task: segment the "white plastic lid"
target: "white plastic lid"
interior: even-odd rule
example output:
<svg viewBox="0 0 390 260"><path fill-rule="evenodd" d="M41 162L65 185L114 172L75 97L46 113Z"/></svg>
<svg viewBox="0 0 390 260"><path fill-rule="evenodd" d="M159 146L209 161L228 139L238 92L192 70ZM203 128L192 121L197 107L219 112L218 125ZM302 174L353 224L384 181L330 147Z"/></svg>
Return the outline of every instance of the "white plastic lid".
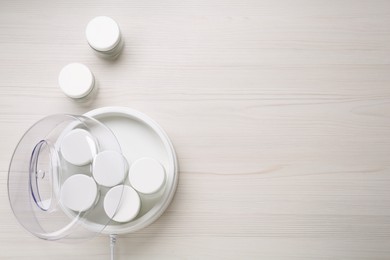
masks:
<svg viewBox="0 0 390 260"><path fill-rule="evenodd" d="M151 194L157 192L163 185L165 181L165 171L163 166L159 162L154 159L150 158L141 158L133 163L129 171L129 181L133 188L139 192L145 194Z"/></svg>
<svg viewBox="0 0 390 260"><path fill-rule="evenodd" d="M118 24L111 18L106 16L99 16L92 19L88 24L86 28L86 37L88 42L91 47L98 51L109 51L116 47L120 40L120 32Z"/></svg>
<svg viewBox="0 0 390 260"><path fill-rule="evenodd" d="M141 207L141 203L140 198L137 192L132 188L126 185L118 185L109 190L106 195L104 201L104 209L108 217L112 219L117 222L127 222L133 219L137 216L139 212ZM122 201L118 208L115 204L116 201Z"/></svg>
<svg viewBox="0 0 390 260"><path fill-rule="evenodd" d="M85 211L91 208L95 204L98 192L97 186L94 180L90 177L84 174L77 174L69 177L63 184L61 190L60 200L64 206L74 211L80 212Z"/></svg>
<svg viewBox="0 0 390 260"><path fill-rule="evenodd" d="M93 137L86 130L82 129L75 129L71 131L62 139L60 147L61 153L65 160L74 165L80 166L85 165L91 162L93 158L96 153L97 148Z"/></svg>
<svg viewBox="0 0 390 260"><path fill-rule="evenodd" d="M128 171L128 166L126 160L122 154L115 151L103 151L96 156L93 161L93 176L96 182L101 185L108 187L112 187L119 184L124 181L125 178Z"/></svg>
<svg viewBox="0 0 390 260"><path fill-rule="evenodd" d="M94 86L94 77L92 73L87 66L80 63L72 63L65 66L61 71L58 79L59 85L64 94L72 98L82 98L88 95L92 90Z"/></svg>

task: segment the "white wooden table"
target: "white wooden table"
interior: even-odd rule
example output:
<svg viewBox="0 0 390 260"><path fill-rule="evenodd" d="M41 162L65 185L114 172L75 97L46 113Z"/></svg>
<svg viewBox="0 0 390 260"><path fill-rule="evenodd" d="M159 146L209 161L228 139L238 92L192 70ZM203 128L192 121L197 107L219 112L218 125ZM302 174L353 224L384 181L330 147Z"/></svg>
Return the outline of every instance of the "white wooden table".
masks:
<svg viewBox="0 0 390 260"><path fill-rule="evenodd" d="M53 113L83 113L94 108L111 105L128 106L148 114L164 127L175 145L181 169L178 190L173 203L159 220L140 232L120 237L118 244L119 259L390 259L390 0L206 0L170 1L84 0L1 0L0 8L0 259L109 259L108 239L102 236L77 245L43 241L33 237L18 224L10 209L7 193L7 169L14 148L25 130L40 118ZM90 19L99 15L112 16L120 25L126 45L120 60L112 62L99 59L87 45L84 35L85 26ZM57 83L58 72L69 62L81 62L89 66L95 75L100 89L96 100L90 105L74 103L60 92Z"/></svg>

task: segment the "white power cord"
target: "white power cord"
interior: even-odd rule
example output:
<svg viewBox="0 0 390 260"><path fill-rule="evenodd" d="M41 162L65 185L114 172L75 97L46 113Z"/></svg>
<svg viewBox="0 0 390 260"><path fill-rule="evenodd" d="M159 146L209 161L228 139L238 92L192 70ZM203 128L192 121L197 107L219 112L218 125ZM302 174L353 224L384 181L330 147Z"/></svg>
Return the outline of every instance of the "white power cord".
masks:
<svg viewBox="0 0 390 260"><path fill-rule="evenodd" d="M110 234L110 246L111 256L111 260L115 260L115 248L117 237L117 235L115 234Z"/></svg>

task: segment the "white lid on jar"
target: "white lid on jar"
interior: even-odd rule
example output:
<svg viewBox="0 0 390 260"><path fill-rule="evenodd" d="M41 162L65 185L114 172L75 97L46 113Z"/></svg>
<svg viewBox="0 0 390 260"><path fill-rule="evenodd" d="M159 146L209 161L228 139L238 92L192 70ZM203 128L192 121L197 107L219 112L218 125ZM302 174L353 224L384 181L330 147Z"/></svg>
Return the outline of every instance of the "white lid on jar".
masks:
<svg viewBox="0 0 390 260"><path fill-rule="evenodd" d="M119 185L110 189L105 196L104 201L104 209L108 217L113 220L117 222L127 222L135 218L139 213L141 206L141 201L139 196L137 192L132 188L126 185ZM120 200L119 208L117 207Z"/></svg>
<svg viewBox="0 0 390 260"><path fill-rule="evenodd" d="M69 177L63 184L61 190L60 200L63 205L70 209L74 211L79 212L85 211L89 209L95 204L98 192L96 183L92 178L86 175L82 174L77 174Z"/></svg>
<svg viewBox="0 0 390 260"><path fill-rule="evenodd" d="M86 37L89 44L92 48L98 51L104 52L109 51L115 48L120 41L121 36L119 27L117 23L111 18L106 16L99 16L92 19L88 24L86 28Z"/></svg>
<svg viewBox="0 0 390 260"><path fill-rule="evenodd" d="M158 191L163 185L165 181L165 172L164 168L157 160L150 158L145 157L138 160L133 163L129 171L129 181L132 187L139 192L145 194L152 194Z"/></svg>
<svg viewBox="0 0 390 260"><path fill-rule="evenodd" d="M98 184L108 187L112 187L121 183L125 178L128 171L128 165L126 160L123 155L115 151L104 151L97 154L93 161L93 168L92 172L95 180Z"/></svg>
<svg viewBox="0 0 390 260"><path fill-rule="evenodd" d="M80 63L72 63L65 66L61 71L58 79L59 85L64 94L71 98L76 98L74 99L82 98L88 95L92 91L95 82L94 77L92 73L87 66Z"/></svg>
<svg viewBox="0 0 390 260"><path fill-rule="evenodd" d="M70 163L77 166L82 166L87 164L91 162L96 153L97 149L94 139L90 133L85 130L81 129L75 129L71 131L61 140L60 149L62 155L65 160Z"/></svg>

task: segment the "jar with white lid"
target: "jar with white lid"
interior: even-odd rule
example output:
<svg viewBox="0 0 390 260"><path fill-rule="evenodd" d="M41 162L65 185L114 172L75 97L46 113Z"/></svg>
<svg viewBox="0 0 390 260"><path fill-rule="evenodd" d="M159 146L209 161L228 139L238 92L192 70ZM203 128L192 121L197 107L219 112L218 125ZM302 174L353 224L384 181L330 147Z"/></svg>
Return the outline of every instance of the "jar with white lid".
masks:
<svg viewBox="0 0 390 260"><path fill-rule="evenodd" d="M99 16L92 19L88 24L86 28L86 36L88 43L91 47L100 56L104 58L114 59L118 57L122 50L124 45L119 26L116 21L109 17L105 16Z"/></svg>
<svg viewBox="0 0 390 260"><path fill-rule="evenodd" d="M59 73L58 82L60 88L65 95L75 101L80 102L85 102L93 100L97 93L97 83L93 74L89 68L85 65L81 63L70 63L63 67Z"/></svg>

